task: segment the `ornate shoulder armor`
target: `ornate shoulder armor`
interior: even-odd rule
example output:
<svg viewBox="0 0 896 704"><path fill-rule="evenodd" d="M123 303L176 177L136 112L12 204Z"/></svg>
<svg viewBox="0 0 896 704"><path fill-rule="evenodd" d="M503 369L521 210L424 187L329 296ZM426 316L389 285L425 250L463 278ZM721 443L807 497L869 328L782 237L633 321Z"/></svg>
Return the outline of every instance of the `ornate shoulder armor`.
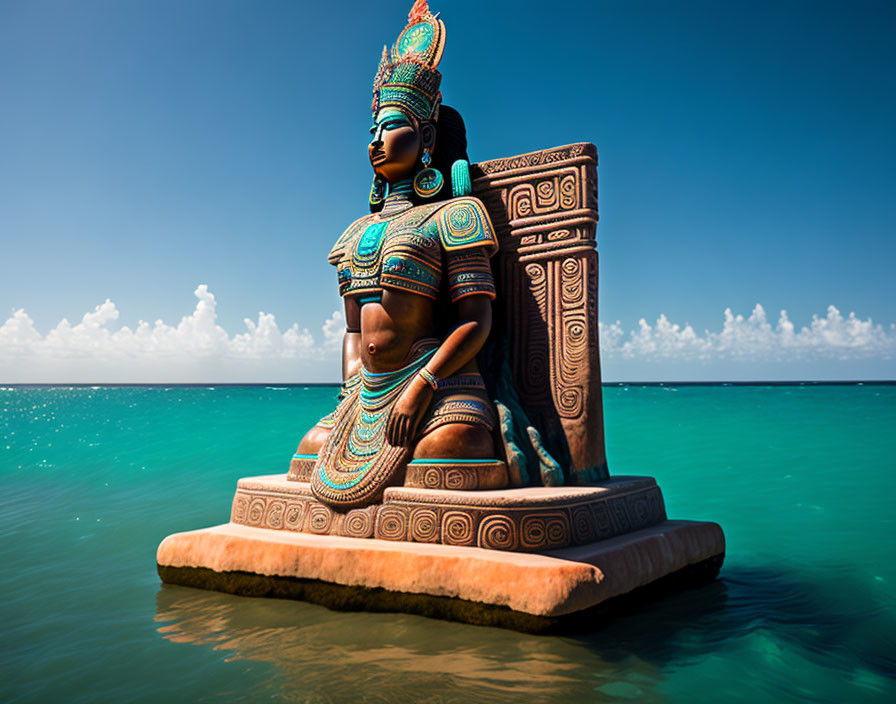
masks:
<svg viewBox="0 0 896 704"><path fill-rule="evenodd" d="M484 248L490 258L498 249L498 241L493 226L482 202L478 198L465 196L447 200L432 218L437 225L441 243L446 252L475 248L479 247Z"/></svg>
<svg viewBox="0 0 896 704"><path fill-rule="evenodd" d="M338 265L343 256L349 251L354 240L364 231L372 216L367 214L350 225L337 240L330 252L328 256L329 263L334 266Z"/></svg>

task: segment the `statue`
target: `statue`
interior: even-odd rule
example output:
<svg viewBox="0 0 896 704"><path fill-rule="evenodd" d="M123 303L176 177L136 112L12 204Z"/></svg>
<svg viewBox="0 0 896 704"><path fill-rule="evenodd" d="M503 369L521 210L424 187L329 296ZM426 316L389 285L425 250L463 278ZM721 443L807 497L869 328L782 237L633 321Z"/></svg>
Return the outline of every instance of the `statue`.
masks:
<svg viewBox="0 0 896 704"><path fill-rule="evenodd" d="M339 509L362 506L378 501L386 487L401 482L408 459L495 461L494 431L497 416L475 361L489 335L495 287L489 263L499 244L483 202L472 196L464 123L456 111L441 104L439 62L444 48L445 26L421 0L412 7L408 24L390 52L385 47L375 81L369 159L375 174L370 196L370 213L351 224L334 244L328 260L337 268L340 295L344 298L346 329L343 347L344 390L339 407L305 435L297 450L298 459L314 463L310 485L316 498Z"/></svg>
<svg viewBox="0 0 896 704"><path fill-rule="evenodd" d="M651 477L608 476L604 446L597 316L597 150L593 144L581 143L470 165L464 123L457 111L441 103L439 63L445 46L446 27L423 0L416 0L392 50L385 49L375 78L369 158L374 174L368 214L353 222L336 241L329 255L345 305L342 386L336 408L303 435L287 473L239 480L228 524L170 536L158 547L158 569L163 581L245 594L293 597L334 606L410 611L460 620L540 631L664 579L698 581L715 577L724 558L724 534L715 523L667 520L661 489Z"/></svg>

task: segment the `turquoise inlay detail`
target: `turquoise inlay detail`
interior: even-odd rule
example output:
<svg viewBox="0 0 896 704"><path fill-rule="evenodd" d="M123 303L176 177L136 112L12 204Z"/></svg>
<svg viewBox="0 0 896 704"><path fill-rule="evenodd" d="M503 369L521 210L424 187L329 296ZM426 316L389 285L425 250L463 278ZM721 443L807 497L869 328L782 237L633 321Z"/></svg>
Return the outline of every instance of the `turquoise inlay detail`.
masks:
<svg viewBox="0 0 896 704"><path fill-rule="evenodd" d="M388 223L375 223L368 226L358 241L357 250L358 255L366 259L377 253L382 242Z"/></svg>
<svg viewBox="0 0 896 704"><path fill-rule="evenodd" d="M381 302L382 298L381 292L376 294L370 295L360 297L358 303L362 306L367 303L377 302Z"/></svg>
<svg viewBox="0 0 896 704"><path fill-rule="evenodd" d="M317 469L312 481L322 483L319 489L333 492L334 496L355 490L371 480L371 476L380 471L381 460L385 439L385 425L398 393L406 386L408 381L434 354L438 347L434 347L400 369L393 372L374 373L362 368L359 374L361 385L358 395L357 418L349 432L344 450L340 450L339 466L329 466L329 460Z"/></svg>
<svg viewBox="0 0 896 704"><path fill-rule="evenodd" d="M431 197L440 191L444 182L443 176L438 170L430 168L425 168L418 173L414 180L414 190L422 197Z"/></svg>
<svg viewBox="0 0 896 704"><path fill-rule="evenodd" d="M413 190L413 183L411 179L405 179L390 185L389 191L389 195L399 195L410 196Z"/></svg>
<svg viewBox="0 0 896 704"><path fill-rule="evenodd" d="M298 453L294 454L293 459L314 459L316 460L318 456L317 455L309 454L301 454Z"/></svg>
<svg viewBox="0 0 896 704"><path fill-rule="evenodd" d="M392 275L410 279L424 286L432 289L437 294L439 281L435 272L430 268L414 260L400 256L390 256L385 261L382 268L382 273L387 276Z"/></svg>
<svg viewBox="0 0 896 704"><path fill-rule="evenodd" d="M472 187L469 169L469 163L465 160L461 159L454 162L451 168L451 177L452 193L453 197L469 196L472 192Z"/></svg>
<svg viewBox="0 0 896 704"><path fill-rule="evenodd" d="M465 464L500 463L502 460L495 459L416 459L411 460L410 464Z"/></svg>
<svg viewBox="0 0 896 704"><path fill-rule="evenodd" d="M398 55L402 56L412 51L425 54L433 40L434 30L432 25L427 22L421 22L410 27L403 32L398 43Z"/></svg>
<svg viewBox="0 0 896 704"><path fill-rule="evenodd" d="M438 219L439 233L443 246L446 250L461 249L482 245L496 247L497 243L487 215L481 203L474 198L465 197L450 201L439 211Z"/></svg>
<svg viewBox="0 0 896 704"><path fill-rule="evenodd" d="M323 472L318 472L318 476L328 487L339 490L351 488L359 483L364 478L364 474L372 462L372 460L363 466L358 470L358 474L355 478L344 483L337 483L332 480Z"/></svg>

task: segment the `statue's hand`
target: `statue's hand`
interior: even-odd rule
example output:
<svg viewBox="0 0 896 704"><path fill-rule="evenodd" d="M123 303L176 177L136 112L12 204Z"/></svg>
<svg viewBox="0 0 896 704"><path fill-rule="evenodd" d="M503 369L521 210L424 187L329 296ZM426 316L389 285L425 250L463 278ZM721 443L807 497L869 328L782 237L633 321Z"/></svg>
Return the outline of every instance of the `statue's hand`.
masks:
<svg viewBox="0 0 896 704"><path fill-rule="evenodd" d="M432 388L419 376L415 376L401 395L392 410L386 428L386 439L392 446L409 446L416 434L417 428L432 398Z"/></svg>

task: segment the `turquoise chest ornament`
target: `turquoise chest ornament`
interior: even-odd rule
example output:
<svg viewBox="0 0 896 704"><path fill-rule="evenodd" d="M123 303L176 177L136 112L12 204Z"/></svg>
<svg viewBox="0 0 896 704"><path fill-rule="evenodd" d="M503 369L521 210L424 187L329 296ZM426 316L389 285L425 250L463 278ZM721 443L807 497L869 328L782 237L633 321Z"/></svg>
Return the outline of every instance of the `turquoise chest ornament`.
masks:
<svg viewBox="0 0 896 704"><path fill-rule="evenodd" d="M412 293L436 300L443 294L450 294L451 300L475 293L493 294L494 289L488 259L497 247L494 231L481 203L474 198L462 197L445 202L412 207L393 217L369 216L353 224L339 239L331 252L330 261L337 266L340 296L357 296L362 303L372 296L378 301L383 291L389 289ZM447 277L447 290L443 290L443 277Z"/></svg>
<svg viewBox="0 0 896 704"><path fill-rule="evenodd" d="M388 222L370 224L358 240L354 255L354 262L356 266L363 267L370 266L378 260L383 239L388 226Z"/></svg>

